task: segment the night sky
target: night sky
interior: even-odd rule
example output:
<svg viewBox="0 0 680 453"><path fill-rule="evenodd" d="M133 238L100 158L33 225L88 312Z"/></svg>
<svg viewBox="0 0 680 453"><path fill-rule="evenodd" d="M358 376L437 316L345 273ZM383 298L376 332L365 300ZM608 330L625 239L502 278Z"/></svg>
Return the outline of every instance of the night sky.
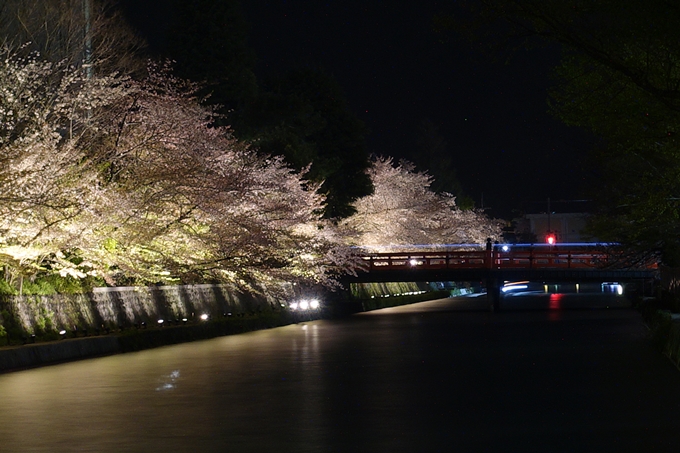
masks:
<svg viewBox="0 0 680 453"><path fill-rule="evenodd" d="M416 151L419 125L426 119L435 124L448 145L447 150L456 162L456 171L465 193L496 216L510 217L516 209L534 213L544 210L548 196L561 210L580 211L583 205L577 202L559 204L555 200L581 200L587 172L582 169L582 160L590 145L583 132L564 126L548 114L546 90L550 84L549 70L559 61L559 49L555 47L518 52L509 61L496 57L452 33L444 37L433 30L433 17L454 2L427 0L411 2L349 0L322 2L314 1L248 0L241 3L251 28L250 43L258 58L257 77L309 65L326 69L339 81L353 111L369 127L368 145L372 153L410 159ZM149 35L162 24L163 12L151 8L159 3L152 0L141 0L134 21L148 24L145 32Z"/></svg>

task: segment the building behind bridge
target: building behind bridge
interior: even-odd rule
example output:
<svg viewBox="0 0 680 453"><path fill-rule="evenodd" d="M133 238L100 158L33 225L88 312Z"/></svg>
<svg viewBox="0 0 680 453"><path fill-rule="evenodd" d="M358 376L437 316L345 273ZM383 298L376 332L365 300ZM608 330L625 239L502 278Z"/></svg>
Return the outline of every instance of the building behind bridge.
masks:
<svg viewBox="0 0 680 453"><path fill-rule="evenodd" d="M549 235L553 235L557 244L558 243L597 242L597 238L587 235L585 229L589 214L585 213L559 213L554 212L550 213L527 214L520 218L514 219L512 227L507 228L505 236L508 242L525 243L542 243L546 242Z"/></svg>

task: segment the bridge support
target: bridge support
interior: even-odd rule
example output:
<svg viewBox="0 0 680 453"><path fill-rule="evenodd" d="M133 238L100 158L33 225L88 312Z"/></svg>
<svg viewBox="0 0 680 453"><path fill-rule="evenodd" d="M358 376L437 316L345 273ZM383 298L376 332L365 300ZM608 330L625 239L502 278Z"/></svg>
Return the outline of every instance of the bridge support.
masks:
<svg viewBox="0 0 680 453"><path fill-rule="evenodd" d="M500 311L500 302L501 294L502 280L495 277L490 277L486 279L487 286L487 300L491 311L496 312Z"/></svg>

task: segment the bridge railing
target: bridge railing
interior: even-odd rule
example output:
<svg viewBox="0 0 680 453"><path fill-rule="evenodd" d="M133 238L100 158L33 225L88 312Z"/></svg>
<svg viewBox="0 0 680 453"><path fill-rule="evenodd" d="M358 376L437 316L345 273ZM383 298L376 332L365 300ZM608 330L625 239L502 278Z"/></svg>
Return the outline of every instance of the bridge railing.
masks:
<svg viewBox="0 0 680 453"><path fill-rule="evenodd" d="M392 253L375 253L362 257L367 263L370 271L416 268L429 269L476 269L483 268L494 269L517 268L600 268L606 266L610 259L609 253L603 251L585 250L511 250L506 252L501 250L483 251L400 252Z"/></svg>

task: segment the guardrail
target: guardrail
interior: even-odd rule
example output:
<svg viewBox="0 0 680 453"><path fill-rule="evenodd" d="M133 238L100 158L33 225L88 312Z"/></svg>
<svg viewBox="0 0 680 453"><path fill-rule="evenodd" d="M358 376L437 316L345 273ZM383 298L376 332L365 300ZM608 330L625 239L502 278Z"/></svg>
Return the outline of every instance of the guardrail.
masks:
<svg viewBox="0 0 680 453"><path fill-rule="evenodd" d="M544 250L511 250L506 252L501 250L483 251L462 251L416 252L378 253L362 256L368 265L368 272L376 271L400 269L517 269L596 269L605 267L610 260L610 254L604 251L582 250Z"/></svg>

